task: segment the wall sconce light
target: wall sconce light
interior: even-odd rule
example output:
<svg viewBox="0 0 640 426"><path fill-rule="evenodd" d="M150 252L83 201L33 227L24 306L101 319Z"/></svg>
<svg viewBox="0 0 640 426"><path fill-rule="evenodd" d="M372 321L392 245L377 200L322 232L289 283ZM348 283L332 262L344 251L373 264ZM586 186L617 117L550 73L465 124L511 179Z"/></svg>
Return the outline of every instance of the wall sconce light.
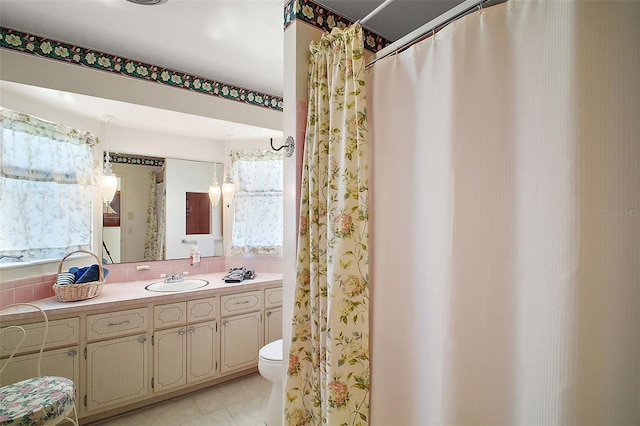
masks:
<svg viewBox="0 0 640 426"><path fill-rule="evenodd" d="M222 190L224 202L225 202L227 207L230 207L231 202L233 201L235 190L235 186L232 180L229 172L227 172L224 181L222 185Z"/></svg>
<svg viewBox="0 0 640 426"><path fill-rule="evenodd" d="M221 197L222 191L221 193L221 188L217 180L217 166L214 162L214 176L208 191L210 202L213 208L217 206Z"/></svg>
<svg viewBox="0 0 640 426"><path fill-rule="evenodd" d="M114 197L117 189L117 179L112 170L110 160L111 159L108 146L109 142L108 135L108 131L109 123L112 117L110 116L104 116L106 124L105 127L105 138L107 142L107 147L104 158L104 169L102 174L99 179L99 184L100 192L105 211L109 211L111 208L110 204Z"/></svg>
<svg viewBox="0 0 640 426"><path fill-rule="evenodd" d="M117 177L113 174L110 162L109 163L110 157L108 150L105 156L105 166L102 174L100 177L99 184L102 201L106 210L110 210L110 204L114 197L117 189Z"/></svg>

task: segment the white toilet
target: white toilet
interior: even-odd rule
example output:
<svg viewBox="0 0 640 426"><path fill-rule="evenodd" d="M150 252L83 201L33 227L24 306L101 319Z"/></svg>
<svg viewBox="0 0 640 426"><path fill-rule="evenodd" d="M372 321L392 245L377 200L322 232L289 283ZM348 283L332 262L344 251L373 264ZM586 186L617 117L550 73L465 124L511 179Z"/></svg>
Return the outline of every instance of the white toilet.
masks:
<svg viewBox="0 0 640 426"><path fill-rule="evenodd" d="M272 382L272 386L268 406L265 413L264 421L267 426L282 426L282 380L283 372L282 368L283 352L282 339L272 342L262 347L259 351L259 357L258 368L261 375L268 380Z"/></svg>

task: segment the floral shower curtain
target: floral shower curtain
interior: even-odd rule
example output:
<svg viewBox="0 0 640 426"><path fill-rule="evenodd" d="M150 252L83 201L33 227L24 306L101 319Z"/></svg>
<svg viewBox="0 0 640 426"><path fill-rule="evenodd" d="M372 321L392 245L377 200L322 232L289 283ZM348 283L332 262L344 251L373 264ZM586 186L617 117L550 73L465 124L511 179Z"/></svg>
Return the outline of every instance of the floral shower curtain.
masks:
<svg viewBox="0 0 640 426"><path fill-rule="evenodd" d="M309 103L302 183L295 299L292 323L292 338L285 391L285 423L291 425L329 424L366 425L369 417L369 369L368 174L368 151L366 137L365 75L362 28L357 24L346 29L336 29L323 37L319 44L312 43L309 71Z"/></svg>
<svg viewBox="0 0 640 426"><path fill-rule="evenodd" d="M155 260L157 249L158 226L157 215L157 201L155 172L149 172L149 199L147 209L147 227L145 237L144 260Z"/></svg>
<svg viewBox="0 0 640 426"><path fill-rule="evenodd" d="M158 191L163 191L164 185L156 183L156 172L149 172L149 200L147 208L147 228L145 237L144 260L164 260L164 214L163 202L164 198L162 194L158 195Z"/></svg>

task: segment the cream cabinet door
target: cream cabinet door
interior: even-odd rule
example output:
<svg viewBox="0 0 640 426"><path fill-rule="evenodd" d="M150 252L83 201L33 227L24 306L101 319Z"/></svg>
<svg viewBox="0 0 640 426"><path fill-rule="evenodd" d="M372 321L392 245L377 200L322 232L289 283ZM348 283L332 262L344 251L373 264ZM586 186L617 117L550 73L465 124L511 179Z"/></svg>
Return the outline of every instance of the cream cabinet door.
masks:
<svg viewBox="0 0 640 426"><path fill-rule="evenodd" d="M186 326L187 328L187 382L191 383L215 377L217 371L217 349L218 333L216 320Z"/></svg>
<svg viewBox="0 0 640 426"><path fill-rule="evenodd" d="M150 382L149 377L150 370L149 361L149 337L147 333L137 335L87 344L87 394L86 405L88 411L96 410L117 405L125 405L147 396Z"/></svg>
<svg viewBox="0 0 640 426"><path fill-rule="evenodd" d="M41 372L43 376L60 376L68 378L74 381L77 390L79 387L79 348L76 346L56 350L44 351L42 355L41 368ZM38 353L26 355L15 356L7 366L0 377L0 386L4 386L13 383L30 378L37 377L37 371Z"/></svg>
<svg viewBox="0 0 640 426"><path fill-rule="evenodd" d="M155 332L154 337L154 392L159 392L186 384L186 332L186 326L179 327Z"/></svg>
<svg viewBox="0 0 640 426"><path fill-rule="evenodd" d="M223 373L250 367L257 365L259 356L258 352L262 345L263 337L263 327L260 311L246 314L227 317L222 320L221 335L221 373Z"/></svg>
<svg viewBox="0 0 640 426"><path fill-rule="evenodd" d="M273 309L265 310L265 345L271 342L282 338L282 308L277 308Z"/></svg>

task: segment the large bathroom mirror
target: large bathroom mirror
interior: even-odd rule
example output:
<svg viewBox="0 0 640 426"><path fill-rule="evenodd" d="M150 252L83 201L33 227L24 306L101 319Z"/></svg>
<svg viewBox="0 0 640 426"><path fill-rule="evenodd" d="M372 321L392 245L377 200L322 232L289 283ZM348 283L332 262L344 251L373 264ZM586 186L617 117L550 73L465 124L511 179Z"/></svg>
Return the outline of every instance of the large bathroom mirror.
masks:
<svg viewBox="0 0 640 426"><path fill-rule="evenodd" d="M118 263L187 258L191 247L196 245L203 256L222 256L224 252L222 218L222 202L215 206L203 205L202 201L208 204L208 190L215 174L219 183L223 180L223 164L217 163L156 157L122 153L110 153L112 168L118 179L118 190L109 210L103 213L103 258L110 263Z"/></svg>
<svg viewBox="0 0 640 426"><path fill-rule="evenodd" d="M167 186L165 232L157 234L165 239L163 259L187 259L192 245L181 241L196 241L203 257L224 255L222 211L229 211L220 204L210 211L212 222L210 234L186 234L186 192L207 193L215 171L219 183L223 181L223 162L228 157L226 146L252 146L253 142L269 147L269 140L282 141L282 112L163 86L128 78L99 73L91 69L79 67L72 72L60 72L60 64L44 58L30 57L3 51L2 56L12 59L1 61L3 73L0 79L0 106L29 114L47 120L90 131L101 138L101 142L95 149L95 159L99 159L104 149L110 153L162 159L163 165L148 170L137 164L130 170L118 170L124 163L111 162L120 182L120 187L112 206L116 212L107 217L107 226L102 226L104 220L102 207L96 203L94 232L105 234L94 241L94 252L99 253L101 244L107 246L114 263L145 261L145 242L150 186L148 172L165 169L164 182ZM173 163L177 170L177 182L183 185L182 193L174 199L168 185L172 185L171 168ZM211 175L197 179L193 167L177 167L183 160L202 165ZM101 119L106 115L113 117L108 127ZM104 258L112 262L106 252L102 252ZM129 187L136 184L135 192Z"/></svg>

